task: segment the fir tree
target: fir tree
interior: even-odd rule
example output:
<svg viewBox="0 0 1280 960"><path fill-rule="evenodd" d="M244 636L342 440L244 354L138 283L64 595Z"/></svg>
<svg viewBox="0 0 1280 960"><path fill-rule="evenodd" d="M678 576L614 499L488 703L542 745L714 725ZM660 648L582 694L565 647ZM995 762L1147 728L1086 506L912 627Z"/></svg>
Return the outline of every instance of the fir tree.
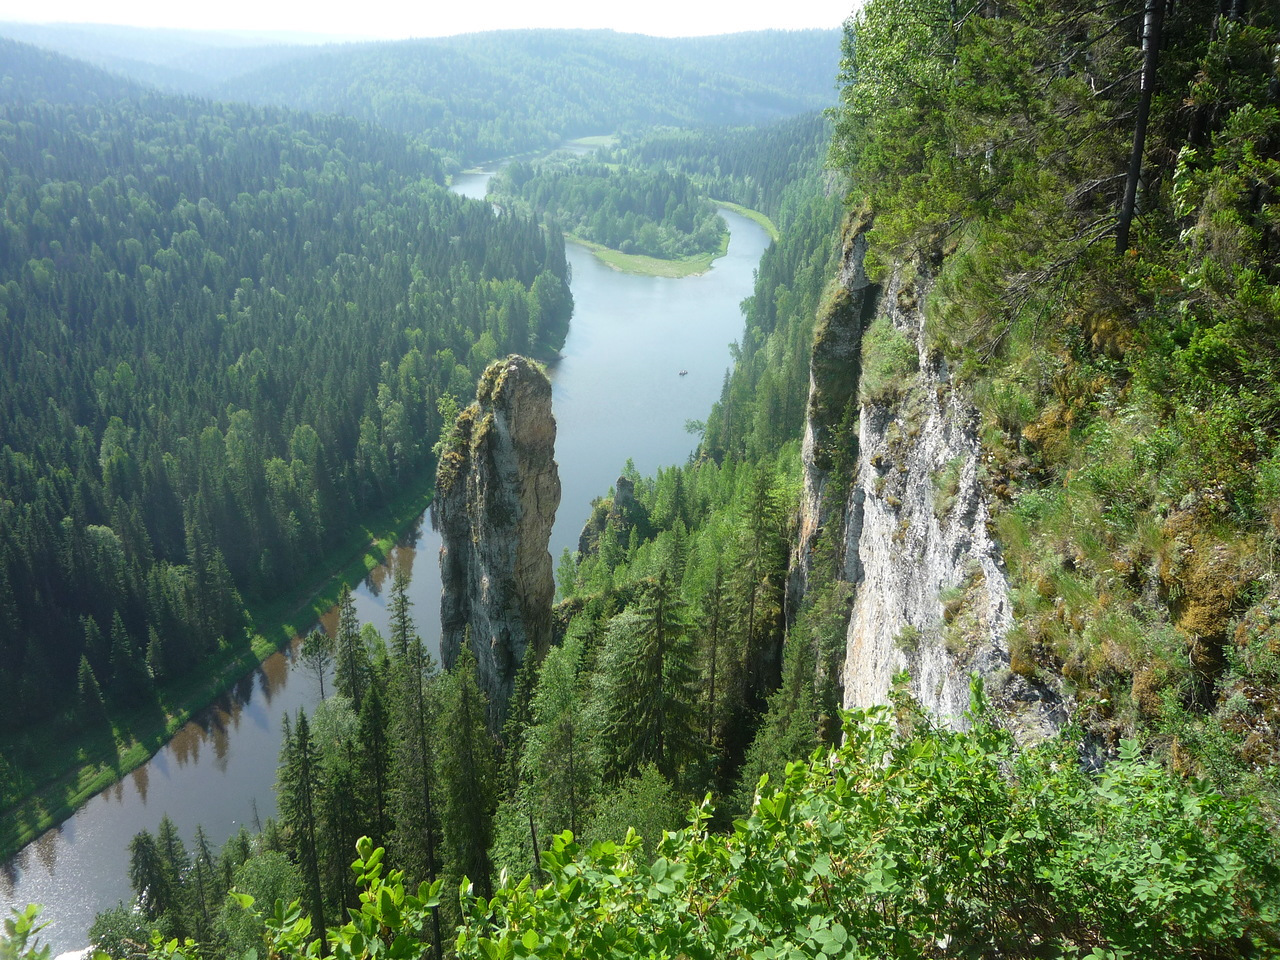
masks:
<svg viewBox="0 0 1280 960"><path fill-rule="evenodd" d="M304 711L300 710L292 734L286 724L278 783L280 818L282 825L289 831L294 852L302 872L306 893L304 899L316 930L324 929L325 907L321 874L318 816L318 799L321 756L312 741L310 724Z"/></svg>
<svg viewBox="0 0 1280 960"><path fill-rule="evenodd" d="M601 657L600 685L595 698L603 719L602 743L608 745L602 761L615 778L635 772L646 762L655 764L662 774L675 782L685 764L695 759L701 747L696 731L696 670L693 645L681 617L681 603L665 570L644 585L641 601L612 620Z"/></svg>
<svg viewBox="0 0 1280 960"><path fill-rule="evenodd" d="M494 742L487 725L487 700L475 677L475 662L469 643L463 643L456 667L442 678L439 710L436 720L436 775L441 788L440 812L447 867L450 873L469 878L477 895L488 897L492 892L492 872L489 850L493 835L493 816L497 798L497 766Z"/></svg>
<svg viewBox="0 0 1280 960"><path fill-rule="evenodd" d="M334 649L335 665L335 686L339 694L349 698L356 710L360 709L367 686L370 667L369 651L365 644L349 586L344 584L338 603L339 613L338 626Z"/></svg>

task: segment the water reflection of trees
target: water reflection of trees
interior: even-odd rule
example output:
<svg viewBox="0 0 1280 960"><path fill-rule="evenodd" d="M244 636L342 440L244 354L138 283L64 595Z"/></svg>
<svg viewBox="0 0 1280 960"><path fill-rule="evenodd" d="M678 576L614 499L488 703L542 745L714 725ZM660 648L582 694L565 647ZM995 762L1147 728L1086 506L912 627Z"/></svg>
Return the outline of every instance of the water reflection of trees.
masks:
<svg viewBox="0 0 1280 960"><path fill-rule="evenodd" d="M59 849L64 840L68 842L74 839L74 827L66 824L51 828L43 833L35 840L17 852L7 861L0 863L0 894L7 898L12 898L16 891L18 883L24 873L29 873L33 867L31 856L34 849L36 859L49 875L54 875Z"/></svg>
<svg viewBox="0 0 1280 960"><path fill-rule="evenodd" d="M194 721L186 724L176 733L170 742L169 748L174 758L180 767L185 767L188 763L195 764L199 762L200 747L204 738L203 730Z"/></svg>
<svg viewBox="0 0 1280 960"><path fill-rule="evenodd" d="M393 547L383 562L370 571L363 582L364 587L375 597L380 596L382 592L392 581L397 570L403 569L411 579L417 544L422 534L422 519Z"/></svg>
<svg viewBox="0 0 1280 960"><path fill-rule="evenodd" d="M254 691L256 680L261 671L259 670L253 673L247 674L238 679L232 690L232 695L239 701L247 705L251 701Z"/></svg>
<svg viewBox="0 0 1280 960"><path fill-rule="evenodd" d="M58 851L62 837L62 832L60 828L54 828L43 833L34 843L39 861L51 875L54 871Z"/></svg>
<svg viewBox="0 0 1280 960"><path fill-rule="evenodd" d="M145 805L147 801L147 794L149 786L149 776L150 764L146 763L137 767L132 771L131 776L134 786L138 793L142 803Z"/></svg>
<svg viewBox="0 0 1280 960"><path fill-rule="evenodd" d="M239 725L239 719L247 701L239 685L222 696L212 705L199 713L179 730L170 743L170 748L175 759L180 766L199 763L200 747L205 743L212 743L216 764L220 772L225 772L230 752L230 736ZM251 680L247 691L251 697L253 686Z"/></svg>
<svg viewBox="0 0 1280 960"><path fill-rule="evenodd" d="M232 710L228 712L217 711L209 730L212 740L215 758L215 765L220 773L225 773L228 761L230 744L230 734L234 728L238 726L238 717L243 704L237 702L232 705Z"/></svg>
<svg viewBox="0 0 1280 960"><path fill-rule="evenodd" d="M290 666L290 659L282 652L276 652L263 661L256 672L259 688L269 706L275 694L287 685ZM251 696L246 696L243 700L248 701Z"/></svg>
<svg viewBox="0 0 1280 960"><path fill-rule="evenodd" d="M26 869L29 854L27 848L23 848L7 861L0 865L0 890L7 899L13 897L19 877Z"/></svg>

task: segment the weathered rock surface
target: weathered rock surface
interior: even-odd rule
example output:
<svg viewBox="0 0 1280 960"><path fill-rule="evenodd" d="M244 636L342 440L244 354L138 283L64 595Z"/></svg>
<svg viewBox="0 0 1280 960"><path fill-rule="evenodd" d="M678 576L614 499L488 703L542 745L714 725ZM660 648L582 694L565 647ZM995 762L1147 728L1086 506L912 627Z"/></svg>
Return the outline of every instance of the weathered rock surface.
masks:
<svg viewBox="0 0 1280 960"><path fill-rule="evenodd" d="M599 549L601 537L610 527L619 544L625 547L634 528L641 540L651 535L648 511L634 496L634 482L625 476L619 476L616 482L614 496L598 498L592 502L592 512L585 523L579 537L578 550L581 557L593 556Z"/></svg>
<svg viewBox="0 0 1280 960"><path fill-rule="evenodd" d="M879 287L869 282L862 263L866 250L865 224L850 224L846 235L841 270L825 302L815 330L811 359L809 391L802 448L804 471L799 516L799 548L794 554L788 582L789 609L794 611L808 586L815 539L830 507L824 505L827 482L833 467L832 445L847 405L856 402L863 332L878 303Z"/></svg>
<svg viewBox="0 0 1280 960"><path fill-rule="evenodd" d="M864 245L849 241L842 279L860 308L829 312L824 336L831 359L817 356L824 342L816 340L808 427L804 447L805 490L801 520L802 537L793 576L801 588L808 573L815 529L829 518L821 515L822 494L832 464L822 456L823 433L831 430L831 412L822 415L821 393L848 396L857 390L858 360L846 358L842 369L831 361L851 352L874 317L884 317L917 348L920 369L893 395L859 406L856 460L840 520L845 534L843 575L854 587L842 680L845 707L887 703L895 674L905 669L910 676L910 693L941 722L961 728L969 701L969 676L976 671L1019 740L1032 741L1048 736L1064 723L1067 715L1056 691L1011 672L1006 636L1012 624L1012 604L999 546L987 531L990 517L981 477L977 410L964 392L952 386L945 359L926 348L924 309L932 284L925 264L896 268L867 311L870 290L861 266Z"/></svg>
<svg viewBox="0 0 1280 960"><path fill-rule="evenodd" d="M453 666L469 629L480 682L488 694L496 723L504 718L517 670L528 649L544 653L551 639L551 611L555 587L548 543L561 491L554 451L556 425L551 409L551 384L537 364L514 354L489 366L480 380L476 401L459 414L455 439L438 465L436 495L431 508L432 526L442 534L441 656L447 669Z"/></svg>

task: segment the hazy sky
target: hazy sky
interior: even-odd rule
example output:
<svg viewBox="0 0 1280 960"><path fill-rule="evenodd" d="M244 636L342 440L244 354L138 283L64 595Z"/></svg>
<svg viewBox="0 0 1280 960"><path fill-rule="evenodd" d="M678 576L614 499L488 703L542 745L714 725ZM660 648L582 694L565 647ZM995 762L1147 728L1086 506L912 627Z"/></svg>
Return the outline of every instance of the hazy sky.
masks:
<svg viewBox="0 0 1280 960"><path fill-rule="evenodd" d="M744 3L671 0L455 0L449 3L394 0L212 0L59 0L47 5L24 0L0 0L0 21L105 23L191 29L302 31L363 38L398 38L443 35L504 28L545 27L605 28L667 36L702 35L772 28L838 28L850 11L855 0L760 0Z"/></svg>

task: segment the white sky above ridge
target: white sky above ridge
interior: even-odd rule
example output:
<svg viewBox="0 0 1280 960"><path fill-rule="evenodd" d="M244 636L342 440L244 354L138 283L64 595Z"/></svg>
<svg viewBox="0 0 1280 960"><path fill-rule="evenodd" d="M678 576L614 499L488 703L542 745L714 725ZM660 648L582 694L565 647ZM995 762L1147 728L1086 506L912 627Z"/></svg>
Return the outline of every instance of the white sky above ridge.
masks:
<svg viewBox="0 0 1280 960"><path fill-rule="evenodd" d="M851 11L856 0L767 0L750 4L680 0L625 0L621 3L593 0L489 0L483 3L406 3L401 0L255 0L216 0L212 4L189 0L66 0L46 5L23 0L0 0L0 21L86 23L203 30L304 32L353 39L397 39L515 28L603 28L662 36L694 36L768 29L838 28Z"/></svg>

